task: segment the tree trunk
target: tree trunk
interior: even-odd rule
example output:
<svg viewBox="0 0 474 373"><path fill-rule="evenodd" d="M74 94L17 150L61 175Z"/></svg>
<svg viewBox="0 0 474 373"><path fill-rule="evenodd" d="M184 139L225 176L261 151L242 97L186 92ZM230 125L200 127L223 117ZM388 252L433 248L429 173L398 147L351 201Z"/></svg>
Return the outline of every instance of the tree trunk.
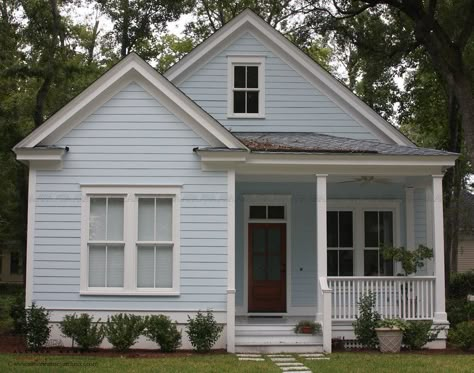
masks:
<svg viewBox="0 0 474 373"><path fill-rule="evenodd" d="M123 18L122 24L121 47L121 58L122 58L126 57L129 51L130 44L129 35L130 20L129 1L127 0L122 0L122 4Z"/></svg>

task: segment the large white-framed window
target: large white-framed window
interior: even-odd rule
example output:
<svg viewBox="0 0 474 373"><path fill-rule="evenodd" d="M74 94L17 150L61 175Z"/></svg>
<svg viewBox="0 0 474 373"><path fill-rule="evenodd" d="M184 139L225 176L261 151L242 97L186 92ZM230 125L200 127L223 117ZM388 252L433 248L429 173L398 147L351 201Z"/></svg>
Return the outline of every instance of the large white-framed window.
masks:
<svg viewBox="0 0 474 373"><path fill-rule="evenodd" d="M180 263L179 257L180 249L179 229L180 225L180 186L81 186L82 196L81 261L81 295L110 295L114 294L131 295L179 295Z"/></svg>
<svg viewBox="0 0 474 373"><path fill-rule="evenodd" d="M228 56L228 117L235 118L263 118L265 115L265 57L257 56Z"/></svg>
<svg viewBox="0 0 474 373"><path fill-rule="evenodd" d="M328 276L350 276L350 257L352 253L353 275L358 276L390 276L394 274L393 262L384 260L380 251L380 246L389 245L400 246L400 218L401 200L361 200L328 199L327 226ZM352 248L350 248L350 220L347 214L350 210L352 214ZM342 260L343 267L341 271L341 250L343 255ZM341 225L341 212L346 212L343 217ZM338 212L337 216L333 212ZM346 252L351 249L351 253Z"/></svg>

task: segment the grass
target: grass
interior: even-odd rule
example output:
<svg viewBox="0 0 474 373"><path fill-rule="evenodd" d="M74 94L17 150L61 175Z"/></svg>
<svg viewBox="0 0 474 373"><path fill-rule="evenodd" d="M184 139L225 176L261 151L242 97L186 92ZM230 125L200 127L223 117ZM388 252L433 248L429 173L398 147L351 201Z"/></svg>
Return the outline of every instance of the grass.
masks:
<svg viewBox="0 0 474 373"><path fill-rule="evenodd" d="M180 356L160 358L109 358L66 356L22 355L7 355L0 355L0 371L7 372L109 372L117 371L136 372L176 372L191 373L208 372L212 373L231 372L252 372L273 373L282 372L278 367L267 358L265 362L238 361L234 355L196 355L185 357ZM461 354L457 355L451 354L406 354L384 355L377 353L336 353L331 355L329 361L308 361L297 358L314 372L432 372L472 372L474 365L474 355Z"/></svg>

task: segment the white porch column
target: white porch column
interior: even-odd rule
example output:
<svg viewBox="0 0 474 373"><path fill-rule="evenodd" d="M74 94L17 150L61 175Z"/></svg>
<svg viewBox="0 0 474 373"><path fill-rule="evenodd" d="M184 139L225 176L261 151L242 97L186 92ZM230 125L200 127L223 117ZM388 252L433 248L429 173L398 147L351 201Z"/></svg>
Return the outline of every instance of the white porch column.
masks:
<svg viewBox="0 0 474 373"><path fill-rule="evenodd" d="M444 236L443 202L443 190L442 185L443 175L432 175L432 194L433 216L433 240L434 260L435 264L434 273L436 278L435 283L435 297L434 316L435 322L442 323L447 321L447 315L445 309L445 287Z"/></svg>
<svg viewBox="0 0 474 373"><path fill-rule="evenodd" d="M322 321L323 319L323 310L322 306L323 302L322 290L320 284L319 277L327 277L327 200L327 174L317 174L316 177L316 235L317 257L317 277L315 280L317 284L317 294L316 298L317 304L317 320Z"/></svg>
<svg viewBox="0 0 474 373"><path fill-rule="evenodd" d="M236 201L235 190L235 170L228 170L227 175L227 224L228 230L227 271L228 275L227 292L227 318L226 322L227 346L227 352L231 353L235 352L235 283L235 205Z"/></svg>
<svg viewBox="0 0 474 373"><path fill-rule="evenodd" d="M405 187L405 198L406 220L406 247L409 251L415 249L415 218L414 195L414 187Z"/></svg>

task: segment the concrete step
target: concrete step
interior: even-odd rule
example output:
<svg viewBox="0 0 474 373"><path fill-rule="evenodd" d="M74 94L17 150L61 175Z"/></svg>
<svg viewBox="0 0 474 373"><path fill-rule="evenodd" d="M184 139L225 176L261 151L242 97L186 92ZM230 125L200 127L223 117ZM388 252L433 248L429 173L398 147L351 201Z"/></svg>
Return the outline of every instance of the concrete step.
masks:
<svg viewBox="0 0 474 373"><path fill-rule="evenodd" d="M242 335L236 334L235 340L237 344L257 344L266 345L279 344L277 345L286 344L296 344L294 345L303 344L322 344L322 339L320 336L306 335L299 335L295 334L289 335L267 335L263 334L255 335Z"/></svg>
<svg viewBox="0 0 474 373"><path fill-rule="evenodd" d="M253 352L254 353L262 353L266 354L271 353L319 353L323 352L322 344L313 344L309 343L303 344L247 344L243 345L236 343L235 350L239 353Z"/></svg>

